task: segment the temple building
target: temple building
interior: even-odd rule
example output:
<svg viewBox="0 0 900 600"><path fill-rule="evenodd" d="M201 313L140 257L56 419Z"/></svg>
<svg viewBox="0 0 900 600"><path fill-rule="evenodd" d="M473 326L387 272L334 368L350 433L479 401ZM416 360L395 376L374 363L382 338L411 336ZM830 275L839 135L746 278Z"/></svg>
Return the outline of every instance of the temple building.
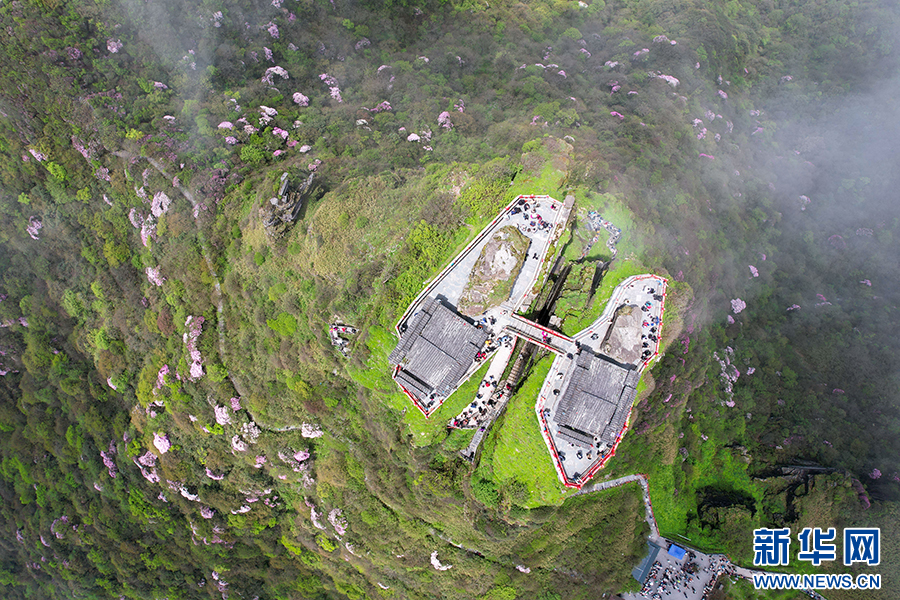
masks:
<svg viewBox="0 0 900 600"><path fill-rule="evenodd" d="M397 366L394 378L427 415L437 408L443 400L453 392L472 365L488 338L488 334L431 296L424 301L418 311L409 320L407 329L402 333L400 341L389 357L390 364Z"/></svg>

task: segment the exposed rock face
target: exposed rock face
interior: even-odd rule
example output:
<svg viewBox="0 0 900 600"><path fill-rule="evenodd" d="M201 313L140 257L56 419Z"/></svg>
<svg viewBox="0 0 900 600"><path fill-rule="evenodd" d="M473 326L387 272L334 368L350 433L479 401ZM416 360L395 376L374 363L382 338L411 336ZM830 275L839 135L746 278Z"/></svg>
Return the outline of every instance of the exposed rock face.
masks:
<svg viewBox="0 0 900 600"><path fill-rule="evenodd" d="M524 261L531 241L515 227L508 226L498 230L485 245L473 269L459 302L458 311L467 316L474 317L482 314L489 309L499 305L508 298Z"/></svg>
<svg viewBox="0 0 900 600"><path fill-rule="evenodd" d="M615 360L623 364L637 364L640 360L642 348L641 341L643 314L636 305L622 305L617 309L612 323L602 346L602 351Z"/></svg>
<svg viewBox="0 0 900 600"><path fill-rule="evenodd" d="M313 183L315 175L311 173L306 180L298 186L294 187L290 184L287 171L282 176L278 195L270 199L260 210L260 215L269 238L275 240L283 236L297 219L304 202L315 187Z"/></svg>

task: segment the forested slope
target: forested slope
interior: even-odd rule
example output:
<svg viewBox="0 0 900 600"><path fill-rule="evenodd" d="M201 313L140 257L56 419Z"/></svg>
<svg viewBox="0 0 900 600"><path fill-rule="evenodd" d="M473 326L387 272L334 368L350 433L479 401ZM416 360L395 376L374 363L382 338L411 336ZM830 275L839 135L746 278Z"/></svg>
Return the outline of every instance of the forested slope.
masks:
<svg viewBox="0 0 900 600"><path fill-rule="evenodd" d="M538 434L513 407L496 426L475 471L455 453L468 438L420 418L391 382L387 361L393 324L425 282L515 193L575 194L581 210L598 209L624 230L614 275L639 267L670 276L673 292L663 359L649 374L630 431L607 473L648 472L662 531L747 561L753 525L889 524L898 496L897 258L898 254L896 9L874 2L454 2L93 2L9 2L0 6L0 325L0 494L3 597L254 598L591 598L629 586L629 570L642 556L646 534L639 488L565 500L555 481L522 481L524 472L553 473L548 457L525 451L520 469L497 468L514 450L508 440ZM287 235L274 239L264 229L265 210L286 170L295 184L315 173L316 188ZM327 328L336 319L360 328L347 360L330 345ZM828 475L783 478L780 467L800 464L835 469ZM881 572L896 573L895 539L890 540ZM562 302L576 313L580 296Z"/></svg>

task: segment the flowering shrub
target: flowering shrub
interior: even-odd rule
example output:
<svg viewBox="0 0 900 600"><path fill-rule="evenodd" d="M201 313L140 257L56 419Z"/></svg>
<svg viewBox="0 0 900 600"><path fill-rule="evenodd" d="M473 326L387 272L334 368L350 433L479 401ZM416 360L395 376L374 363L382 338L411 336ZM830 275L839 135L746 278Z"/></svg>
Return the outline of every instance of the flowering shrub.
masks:
<svg viewBox="0 0 900 600"><path fill-rule="evenodd" d="M190 372L190 379L193 381L203 376L202 365L203 361L199 350L195 344L201 332L204 321L204 317L198 317L188 316L184 326L189 329L183 335L183 341L186 346L191 359Z"/></svg>
<svg viewBox="0 0 900 600"><path fill-rule="evenodd" d="M436 550L432 552L430 561L432 565L436 570L441 571L445 571L451 569L453 565L444 565L438 560L437 556L437 552Z"/></svg>
<svg viewBox="0 0 900 600"><path fill-rule="evenodd" d="M107 452L101 451L100 454L104 464L108 470L109 478L116 478L117 468L112 458L116 451L114 443L111 441Z"/></svg>
<svg viewBox="0 0 900 600"><path fill-rule="evenodd" d="M734 314L738 314L744 310L747 306L745 302L739 298L731 300L731 306Z"/></svg>
<svg viewBox="0 0 900 600"><path fill-rule="evenodd" d="M164 192L160 191L155 194L151 203L151 211L154 217L159 218L162 214L166 213L171 203L170 199Z"/></svg>
<svg viewBox="0 0 900 600"><path fill-rule="evenodd" d="M231 416L228 407L224 406L217 406L214 408L215 418L216 422L220 425L227 425L231 423Z"/></svg>
<svg viewBox="0 0 900 600"><path fill-rule="evenodd" d="M118 39L113 40L112 38L107 40L107 48L110 53L117 53L123 47L123 43Z"/></svg>
<svg viewBox="0 0 900 600"><path fill-rule="evenodd" d="M302 107L308 106L309 98L303 94L299 92L295 92L293 95L293 102Z"/></svg>
<svg viewBox="0 0 900 600"><path fill-rule="evenodd" d="M313 524L317 529L325 530L325 527L320 523L318 519L319 515L316 510L315 505L305 498L305 503L310 509L310 517Z"/></svg>
<svg viewBox="0 0 900 600"><path fill-rule="evenodd" d="M301 435L305 438L318 438L322 436L323 432L319 426L314 424L302 423L301 426Z"/></svg>
<svg viewBox="0 0 900 600"><path fill-rule="evenodd" d="M454 126L450 119L450 113L447 111L443 111L438 118L438 122L440 126L446 129L450 129Z"/></svg>
<svg viewBox="0 0 900 600"><path fill-rule="evenodd" d="M154 268L148 267L146 269L146 273L149 281L157 286L161 286L166 280L166 278L160 276L160 268L158 267Z"/></svg>
<svg viewBox="0 0 900 600"><path fill-rule="evenodd" d="M326 73L322 73L319 77L325 84L329 86L330 96L338 102L342 102L341 92L338 86L336 79Z"/></svg>
<svg viewBox="0 0 900 600"><path fill-rule="evenodd" d="M272 38L277 39L279 38L279 31L277 25L270 21L266 27L266 29Z"/></svg>
<svg viewBox="0 0 900 600"><path fill-rule="evenodd" d="M232 145L236 144L238 140L237 139L236 137L232 136L226 136L224 139L227 144Z"/></svg>
<svg viewBox="0 0 900 600"><path fill-rule="evenodd" d="M167 434L154 433L154 445L161 454L165 454L170 448L171 444L168 438Z"/></svg>
<svg viewBox="0 0 900 600"><path fill-rule="evenodd" d="M261 116L259 120L259 125L262 126L268 125L268 124L278 113L276 109L262 105L258 108L260 109ZM251 134L256 132L257 130L251 126L252 131L248 131L248 124L244 128L245 133Z"/></svg>
<svg viewBox="0 0 900 600"><path fill-rule="evenodd" d="M410 133L407 137L407 141L412 142L416 142L420 140L420 136L414 133Z"/></svg>
<svg viewBox="0 0 900 600"><path fill-rule="evenodd" d="M272 50L267 47L263 48L266 59L267 60L271 62L273 61L273 54Z"/></svg>
<svg viewBox="0 0 900 600"><path fill-rule="evenodd" d="M165 386L165 377L170 371L168 364L164 364L158 371L157 379L157 383L155 387L156 390L161 389L164 384Z"/></svg>
<svg viewBox="0 0 900 600"><path fill-rule="evenodd" d="M338 508L335 508L329 512L328 519L334 529L339 536L342 536L346 534L346 528L348 524L342 514L342 510Z"/></svg>
<svg viewBox="0 0 900 600"><path fill-rule="evenodd" d="M758 270L755 266L751 265L749 265L749 269L751 273L754 278L759 276L759 274Z"/></svg>
<svg viewBox="0 0 900 600"><path fill-rule="evenodd" d="M43 228L42 222L37 218L32 215L29 219L29 225L26 227L26 231L32 239L37 240L39 239L39 230Z"/></svg>
<svg viewBox="0 0 900 600"><path fill-rule="evenodd" d="M241 434L244 440L251 444L255 444L256 443L261 432L258 426L251 421L242 424L241 429Z"/></svg>
<svg viewBox="0 0 900 600"><path fill-rule="evenodd" d="M136 459L135 460L136 464L150 468L155 468L157 458L155 454L148 450L146 453Z"/></svg>
<svg viewBox="0 0 900 600"><path fill-rule="evenodd" d="M264 83L268 85L273 85L273 76L277 75L285 79L289 79L289 75L287 71L283 68L279 66L273 66L275 67L270 67L265 71L264 75L261 80Z"/></svg>
<svg viewBox="0 0 900 600"><path fill-rule="evenodd" d="M240 439L240 436L236 435L232 437L231 443L233 451L242 452L246 451L248 449L248 445L244 441Z"/></svg>

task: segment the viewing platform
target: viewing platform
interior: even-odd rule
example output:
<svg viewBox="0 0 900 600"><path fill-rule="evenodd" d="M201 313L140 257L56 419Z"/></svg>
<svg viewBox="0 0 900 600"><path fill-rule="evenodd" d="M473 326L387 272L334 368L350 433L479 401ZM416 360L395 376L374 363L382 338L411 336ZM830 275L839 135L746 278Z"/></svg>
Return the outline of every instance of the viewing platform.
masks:
<svg viewBox="0 0 900 600"><path fill-rule="evenodd" d="M513 337L556 354L535 404L536 414L559 477L566 486L579 488L612 457L628 426L641 372L657 357L667 283L664 278L649 274L630 277L617 286L603 312L588 328L571 337L516 314L536 296L536 284L550 267L551 249L563 231L575 202L571 195L562 204L548 196L519 196L505 207L451 262L428 283L396 324L399 341L389 358L396 383L427 418L486 361L492 361L473 401L447 426L477 429L466 455L471 460L491 423L502 411L512 392L500 378L513 354ZM605 229L619 233L610 222L600 221Z"/></svg>

